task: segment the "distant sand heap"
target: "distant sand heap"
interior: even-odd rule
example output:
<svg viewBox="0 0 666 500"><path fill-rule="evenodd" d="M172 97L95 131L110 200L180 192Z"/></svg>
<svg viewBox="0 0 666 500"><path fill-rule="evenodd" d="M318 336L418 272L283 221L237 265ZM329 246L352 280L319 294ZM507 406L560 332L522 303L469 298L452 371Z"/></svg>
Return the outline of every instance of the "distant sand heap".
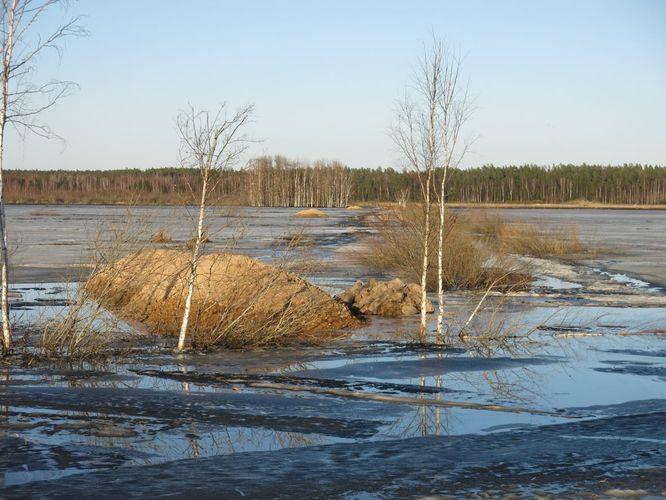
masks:
<svg viewBox="0 0 666 500"><path fill-rule="evenodd" d="M295 217L310 218L315 218L328 217L328 214L318 209L313 208L302 210L294 214Z"/></svg>
<svg viewBox="0 0 666 500"><path fill-rule="evenodd" d="M292 338L314 339L317 334L356 326L360 323L351 313L346 305L332 298L326 293L295 275L245 256L219 253L203 256L198 265L190 326L194 341L238 347L276 343ZM185 301L191 254L182 250L140 250L103 268L92 276L85 287L91 296L126 320L143 325L149 332L162 335L178 335Z"/></svg>

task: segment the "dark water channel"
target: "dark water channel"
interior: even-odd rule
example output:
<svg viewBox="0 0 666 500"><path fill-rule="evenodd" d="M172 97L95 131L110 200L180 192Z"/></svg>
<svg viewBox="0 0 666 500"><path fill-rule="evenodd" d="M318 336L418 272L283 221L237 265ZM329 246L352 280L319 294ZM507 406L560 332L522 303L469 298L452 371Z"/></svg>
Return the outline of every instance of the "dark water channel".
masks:
<svg viewBox="0 0 666 500"><path fill-rule="evenodd" d="M604 271L596 265L567 264L540 274L530 292L492 298L474 325L475 338L446 347L416 344L417 319L375 319L346 337L326 345L175 355L167 349L155 349L151 339L138 338L132 354L104 363L67 365L0 363L0 497L154 496L275 497L397 497L447 494L457 496L567 496L587 494L653 496L666 495L666 292L643 276ZM66 307L72 285L52 279L85 252L86 226L104 217L123 224L122 209L115 207L49 207L39 214L29 207L11 207L10 215L22 236L23 281L14 285L15 320L24 329ZM325 264L309 270L312 280L335 294L367 273L349 258L373 226L362 217L366 212L332 211L329 219L297 220L286 210L246 210L244 235L233 248L263 259L273 259L286 235L303 234L311 241L307 251ZM180 209L145 209L142 214L150 228L168 226L179 242L187 239L186 216ZM448 324L454 329L474 307L474 297L460 293L447 296ZM236 232L235 214L214 219L218 227L213 243L226 249Z"/></svg>

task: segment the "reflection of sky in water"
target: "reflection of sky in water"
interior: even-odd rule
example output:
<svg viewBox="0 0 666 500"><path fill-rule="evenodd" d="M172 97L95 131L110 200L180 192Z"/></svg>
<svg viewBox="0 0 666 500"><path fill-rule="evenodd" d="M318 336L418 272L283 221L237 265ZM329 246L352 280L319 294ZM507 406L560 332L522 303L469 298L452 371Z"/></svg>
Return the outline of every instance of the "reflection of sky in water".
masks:
<svg viewBox="0 0 666 500"><path fill-rule="evenodd" d="M621 273L614 273L597 269L593 270L601 275L609 278L613 281L623 284L627 285L632 288L643 289L648 292L653 293L659 292L663 289L659 287L651 287L650 284L642 280L630 277L625 274Z"/></svg>

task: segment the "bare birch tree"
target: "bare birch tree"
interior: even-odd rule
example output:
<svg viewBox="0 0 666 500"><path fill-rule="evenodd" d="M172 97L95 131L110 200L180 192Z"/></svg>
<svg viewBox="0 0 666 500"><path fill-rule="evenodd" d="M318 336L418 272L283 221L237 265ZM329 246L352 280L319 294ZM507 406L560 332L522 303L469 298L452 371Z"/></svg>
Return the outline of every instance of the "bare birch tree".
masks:
<svg viewBox="0 0 666 500"><path fill-rule="evenodd" d="M446 186L449 167L458 165L468 147L460 145L460 130L469 117L471 110L466 86L460 83L461 58L446 47L443 42L435 38L431 47L425 50L416 74L415 82L408 90L406 97L399 105L397 122L392 131L393 138L409 167L416 172L420 183L424 205L423 254L421 283L422 293L420 337L425 341L427 329L426 304L427 299L426 288L430 257L431 218L433 195L439 203L439 222L437 268L438 309L437 322L437 342L443 342L443 315L444 311L443 282L443 266L446 202ZM436 181L437 173L442 175L438 186Z"/></svg>
<svg viewBox="0 0 666 500"><path fill-rule="evenodd" d="M422 292L421 305L420 339L425 342L427 335L427 274L429 266L430 227L431 207L434 174L439 162L441 150L439 112L440 114L441 87L440 83L443 55L440 47L435 46L432 51L425 51L419 66L414 83L407 91L405 97L398 105L397 120L392 129L392 138L405 160L408 167L417 173L423 199L424 223L422 244L423 252L421 283Z"/></svg>
<svg viewBox="0 0 666 500"><path fill-rule="evenodd" d="M8 288L9 259L7 245L7 229L5 213L3 177L5 142L7 125L11 124L17 127L23 132L29 132L48 138L54 135L48 126L37 121L38 115L51 107L70 90L73 84L69 82L57 81L35 84L31 80L38 58L53 48L60 55L64 39L71 36L84 34L84 30L77 24L78 19L74 18L56 28L44 37L35 31L43 15L52 8L65 3L61 0L0 0L1 17L0 40L2 47L2 71L0 76L2 91L0 106L0 254L1 265L0 304L3 333L2 337L3 351L7 354L11 349L12 343L9 313Z"/></svg>
<svg viewBox="0 0 666 500"><path fill-rule="evenodd" d="M437 113L439 137L439 147L442 153L441 158L442 164L438 167L441 174L439 190L435 189L439 207L438 256L437 276L438 296L438 303L436 343L444 343L443 319L444 315L444 278L443 274L444 256L444 239L446 228L446 186L450 167L458 166L467 151L469 144L461 142L461 130L470 117L472 109L468 95L468 85L461 82L461 74L462 60L459 54L454 52L439 40L435 40L433 50L441 60L439 67L441 73L437 79L439 87L437 94Z"/></svg>
<svg viewBox="0 0 666 500"><path fill-rule="evenodd" d="M214 175L220 171L233 166L249 145L248 137L241 132L243 128L251 118L254 110L254 105L243 106L231 114L228 110L224 103L216 115L211 115L206 111L198 111L192 108L178 117L178 127L181 138L181 163L185 167L198 169L202 183L196 231L193 244L187 283L187 293L177 348L177 352L183 352L185 345L196 279L197 268L201 255L201 248L206 234L205 227L205 213L209 192L214 189Z"/></svg>

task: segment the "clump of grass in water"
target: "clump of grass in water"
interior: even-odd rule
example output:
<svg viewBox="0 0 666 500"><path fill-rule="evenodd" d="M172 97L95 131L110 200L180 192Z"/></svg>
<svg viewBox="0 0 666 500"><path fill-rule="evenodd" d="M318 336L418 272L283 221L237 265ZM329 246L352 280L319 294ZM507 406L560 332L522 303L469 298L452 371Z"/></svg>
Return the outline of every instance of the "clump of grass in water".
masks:
<svg viewBox="0 0 666 500"><path fill-rule="evenodd" d="M593 250L586 247L580 240L577 227L572 224L545 227L534 223L528 223L521 221L507 222L499 215L495 213L476 212L463 214L464 224L469 227L470 232L478 237L497 252L530 256L542 258L551 257L566 258L589 253Z"/></svg>
<svg viewBox="0 0 666 500"><path fill-rule="evenodd" d="M196 243L196 236L188 240L185 245L186 249L191 250L193 250ZM211 241L207 233L203 233L201 241L201 244L205 244L211 242Z"/></svg>
<svg viewBox="0 0 666 500"><path fill-rule="evenodd" d="M470 290L486 289L492 285L494 290L506 291L526 288L531 280L529 272L508 254L485 243L474 232L464 217L451 212L447 219L445 235L443 263L443 279L445 289ZM376 272L395 275L412 282L420 282L423 255L422 238L424 223L423 210L419 207L409 207L404 209L399 209L380 218L378 235L370 241L366 251L359 254L360 261ZM430 247L429 251L431 256L427 277L427 288L434 291L437 287L437 253L438 219L433 217L432 222Z"/></svg>
<svg viewBox="0 0 666 500"><path fill-rule="evenodd" d="M172 243L173 239L172 235L167 231L163 229L161 229L151 235L150 242L153 243Z"/></svg>
<svg viewBox="0 0 666 500"><path fill-rule="evenodd" d="M81 291L65 312L56 316L39 327L40 337L36 357L48 359L62 359L82 361L107 357L111 352L118 339L116 323L107 313L89 301L86 294Z"/></svg>

